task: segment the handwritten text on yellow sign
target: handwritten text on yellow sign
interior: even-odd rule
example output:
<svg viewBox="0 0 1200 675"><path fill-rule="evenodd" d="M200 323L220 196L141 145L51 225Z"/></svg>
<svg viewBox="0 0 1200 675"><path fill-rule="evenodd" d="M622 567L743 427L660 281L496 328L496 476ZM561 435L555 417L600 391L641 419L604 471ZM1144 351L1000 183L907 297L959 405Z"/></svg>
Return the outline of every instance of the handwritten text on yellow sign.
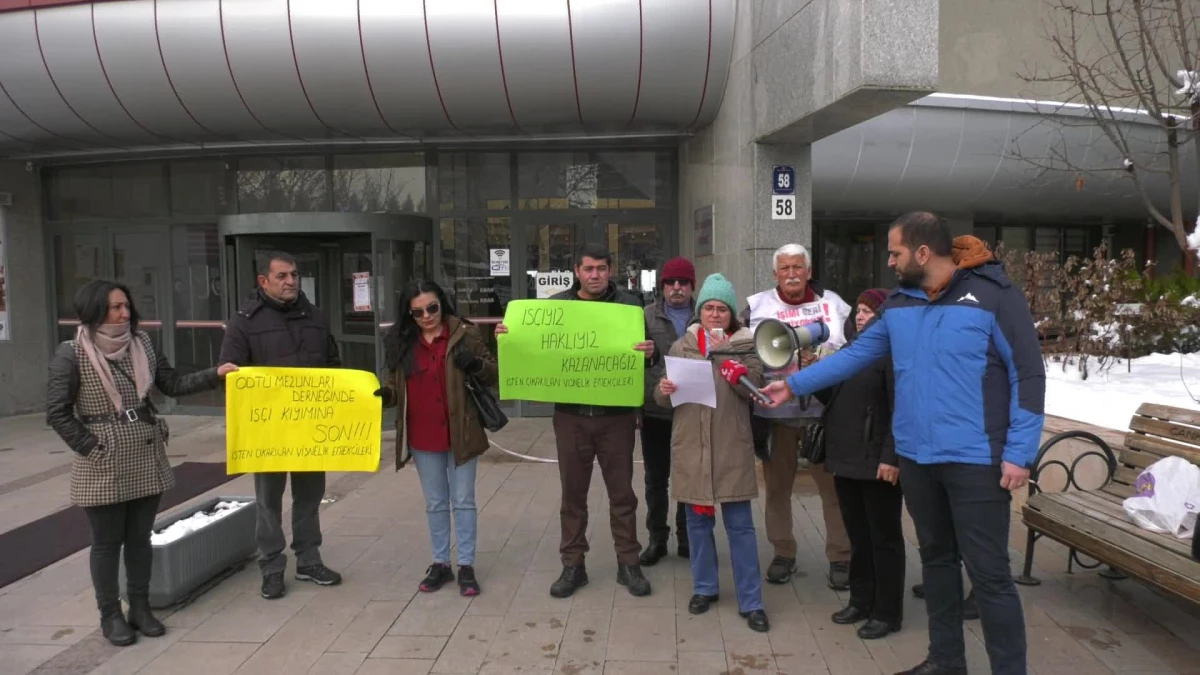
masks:
<svg viewBox="0 0 1200 675"><path fill-rule="evenodd" d="M377 471L380 459L381 431L381 400L372 394L379 386L375 374L358 370L248 367L231 374L226 379L227 468L228 474L297 471Z"/></svg>

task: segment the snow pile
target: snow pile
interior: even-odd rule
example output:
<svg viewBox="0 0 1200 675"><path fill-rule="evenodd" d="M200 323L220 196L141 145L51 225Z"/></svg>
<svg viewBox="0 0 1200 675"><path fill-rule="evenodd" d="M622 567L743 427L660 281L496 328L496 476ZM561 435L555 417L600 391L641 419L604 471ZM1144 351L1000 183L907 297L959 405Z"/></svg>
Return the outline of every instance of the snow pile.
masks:
<svg viewBox="0 0 1200 675"><path fill-rule="evenodd" d="M1194 71L1178 70L1177 75L1183 86L1175 92L1177 95L1185 97L1186 101L1190 104L1200 102L1200 74Z"/></svg>
<svg viewBox="0 0 1200 675"><path fill-rule="evenodd" d="M1094 368L1089 368L1089 378L1083 381L1077 366L1069 364L1064 373L1061 362L1049 361L1047 368L1045 413L1116 430L1127 430L1129 421L1142 403L1154 403L1194 410L1200 409L1200 405L1192 396L1200 397L1200 354L1153 354L1133 360L1131 371L1123 361L1106 372L1095 372Z"/></svg>
<svg viewBox="0 0 1200 675"><path fill-rule="evenodd" d="M224 501L219 503L210 511L196 513L187 518L175 522L163 530L152 533L151 538L151 545L164 545L178 540L189 534L226 517L240 509L249 506L251 502Z"/></svg>
<svg viewBox="0 0 1200 675"><path fill-rule="evenodd" d="M1200 256L1200 216L1198 216L1196 226L1188 236L1187 239L1188 248L1196 252L1199 258Z"/></svg>

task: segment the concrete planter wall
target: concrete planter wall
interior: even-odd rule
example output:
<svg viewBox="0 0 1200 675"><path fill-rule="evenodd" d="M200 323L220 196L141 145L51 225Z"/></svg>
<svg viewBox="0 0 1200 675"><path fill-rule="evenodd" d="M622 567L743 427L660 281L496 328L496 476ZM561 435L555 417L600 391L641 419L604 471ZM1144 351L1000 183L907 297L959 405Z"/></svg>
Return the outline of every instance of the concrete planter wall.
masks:
<svg viewBox="0 0 1200 675"><path fill-rule="evenodd" d="M169 543L153 546L153 565L148 599L152 608L161 608L171 606L184 598L202 584L255 552L256 511L253 497L215 497L155 523L154 531L159 531L178 521L198 513L210 510L221 501L250 502L249 506L241 507L231 514ZM122 556L120 575L121 595L126 596L126 575Z"/></svg>

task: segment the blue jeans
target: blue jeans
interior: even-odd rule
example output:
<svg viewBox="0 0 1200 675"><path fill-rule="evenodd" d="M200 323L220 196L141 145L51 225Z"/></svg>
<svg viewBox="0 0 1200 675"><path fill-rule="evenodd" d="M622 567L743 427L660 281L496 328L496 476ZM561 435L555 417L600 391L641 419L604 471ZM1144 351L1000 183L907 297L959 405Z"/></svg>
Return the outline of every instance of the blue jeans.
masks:
<svg viewBox="0 0 1200 675"><path fill-rule="evenodd" d="M429 452L413 449L412 453L419 476L425 501L431 540L433 562L449 564L450 548L451 513L452 508L459 565L474 565L477 530L477 513L475 499L475 488L477 459L472 459L460 466L456 466L452 452Z"/></svg>
<svg viewBox="0 0 1200 675"><path fill-rule="evenodd" d="M962 605L964 599L960 567L964 561L974 590L992 673L996 675L1026 675L1027 645L1022 605L1012 578L1008 547L1011 493L1000 486L1001 467L955 463L921 465L901 457L900 478L905 500L914 523L920 547L930 636L929 660L946 668L966 668Z"/></svg>
<svg viewBox="0 0 1200 675"><path fill-rule="evenodd" d="M755 529L750 501L721 503L722 514L730 546L735 587L740 613L763 609L760 572ZM687 504L686 508L690 561L696 595L717 596L719 589L716 544L714 535L715 517L698 515L691 506Z"/></svg>

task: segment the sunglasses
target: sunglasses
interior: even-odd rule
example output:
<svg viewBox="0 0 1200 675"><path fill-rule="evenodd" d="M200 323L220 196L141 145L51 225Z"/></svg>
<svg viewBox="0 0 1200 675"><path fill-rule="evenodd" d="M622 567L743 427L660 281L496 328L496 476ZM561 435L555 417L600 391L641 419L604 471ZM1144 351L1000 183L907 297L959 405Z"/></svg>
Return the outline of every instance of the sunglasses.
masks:
<svg viewBox="0 0 1200 675"><path fill-rule="evenodd" d="M423 309L419 308L415 308L410 310L411 315L416 319L420 319L426 315L433 316L440 313L440 305L435 302Z"/></svg>
<svg viewBox="0 0 1200 675"><path fill-rule="evenodd" d="M663 280L664 286L669 287L673 286L677 284L681 286L687 286L691 284L691 282L689 279L679 278L669 278Z"/></svg>

